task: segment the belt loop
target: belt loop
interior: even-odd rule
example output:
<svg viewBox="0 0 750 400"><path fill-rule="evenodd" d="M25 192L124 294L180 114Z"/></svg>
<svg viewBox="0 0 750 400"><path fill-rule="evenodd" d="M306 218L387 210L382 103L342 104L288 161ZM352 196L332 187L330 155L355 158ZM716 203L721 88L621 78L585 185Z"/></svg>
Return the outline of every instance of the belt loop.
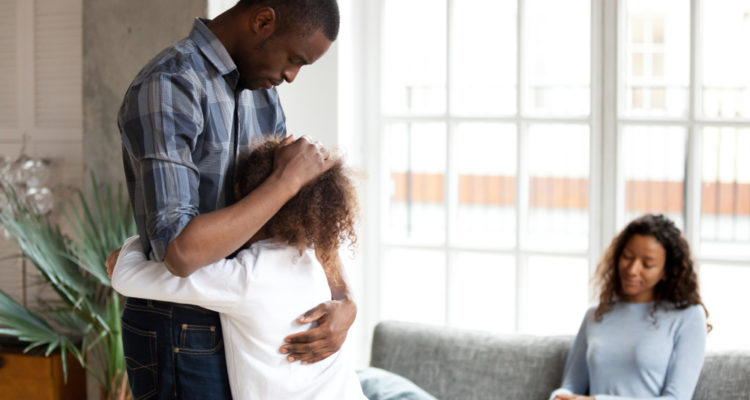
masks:
<svg viewBox="0 0 750 400"><path fill-rule="evenodd" d="M147 300L147 307L152 308L153 308L153 304L152 300L148 299Z"/></svg>

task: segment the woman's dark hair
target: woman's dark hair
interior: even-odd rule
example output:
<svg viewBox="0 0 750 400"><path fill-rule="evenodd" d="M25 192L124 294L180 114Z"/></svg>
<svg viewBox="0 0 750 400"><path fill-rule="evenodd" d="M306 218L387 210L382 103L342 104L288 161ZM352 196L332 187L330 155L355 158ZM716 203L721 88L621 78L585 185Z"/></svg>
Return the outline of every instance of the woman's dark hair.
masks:
<svg viewBox="0 0 750 400"><path fill-rule="evenodd" d="M336 0L239 0L238 5L249 7L269 7L273 8L278 19L279 27L278 33L285 33L293 31L304 36L312 33L318 29L322 30L324 36L331 41L335 41L338 34L340 23L340 17L338 5Z"/></svg>
<svg viewBox="0 0 750 400"><path fill-rule="evenodd" d="M663 215L647 214L632 221L614 238L597 267L595 282L599 290L599 304L595 312L595 321L601 321L603 315L611 309L615 303L625 298L620 279L618 264L626 245L634 235L649 236L655 238L661 245L665 251L664 279L659 281L654 288L654 304L650 314L654 317L656 310L662 303L667 302L677 309L685 309L692 305L701 305L708 317L708 312L702 301L699 291L698 280L688 242L672 221Z"/></svg>
<svg viewBox="0 0 750 400"><path fill-rule="evenodd" d="M356 190L349 176L349 170L343 166L343 160L332 154L333 167L305 186L292 198L261 228L261 232L270 237L285 241L303 251L307 248L315 248L316 254L323 267L329 272L334 270L335 255L341 243L348 242L350 246L356 245L357 239L355 224L359 212ZM240 158L238 165L235 191L238 198L244 197L255 189L269 177L273 170L275 153L280 144L279 139L269 139L256 146L251 153Z"/></svg>

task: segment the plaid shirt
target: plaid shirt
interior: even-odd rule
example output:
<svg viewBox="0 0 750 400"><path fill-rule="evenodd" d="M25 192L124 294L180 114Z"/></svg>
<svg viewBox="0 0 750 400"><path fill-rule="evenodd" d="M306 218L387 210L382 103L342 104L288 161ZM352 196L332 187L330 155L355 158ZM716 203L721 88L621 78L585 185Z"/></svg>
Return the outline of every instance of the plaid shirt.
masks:
<svg viewBox="0 0 750 400"><path fill-rule="evenodd" d="M267 134L286 135L285 118L275 89L252 91L238 87L239 73L235 64L221 43L201 19L196 19L189 37L164 50L145 66L126 92L118 117L123 147L123 159L130 198L144 250L155 260L162 261L168 244L176 237L194 216L219 209L233 202L233 180L236 158L241 152L250 150L253 144Z"/></svg>

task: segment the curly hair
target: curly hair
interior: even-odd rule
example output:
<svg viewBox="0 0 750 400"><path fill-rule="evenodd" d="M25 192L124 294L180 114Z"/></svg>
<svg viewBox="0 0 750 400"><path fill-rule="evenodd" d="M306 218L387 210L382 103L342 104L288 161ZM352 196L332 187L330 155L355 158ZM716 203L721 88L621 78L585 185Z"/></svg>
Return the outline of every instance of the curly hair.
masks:
<svg viewBox="0 0 750 400"><path fill-rule="evenodd" d="M653 319L657 309L665 302L669 302L677 309L684 309L692 305L701 305L708 318L708 312L702 301L699 291L698 280L688 242L672 221L663 215L647 214L632 221L614 238L597 267L595 278L595 283L599 290L599 304L595 312L595 321L601 321L604 314L611 310L615 303L625 298L620 279L618 264L625 247L634 235L650 236L657 240L665 251L664 279L658 282L654 289L654 304L650 313ZM707 330L711 330L710 323Z"/></svg>
<svg viewBox="0 0 750 400"><path fill-rule="evenodd" d="M298 248L301 254L306 248L314 248L319 260L327 272L335 272L335 255L341 243L348 242L350 247L355 247L357 240L355 225L359 210L356 190L350 177L350 172L343 164L343 159L332 154L333 166L317 178L300 189L260 230L267 236L282 241ZM253 148L252 152L241 157L238 163L235 191L237 198L244 197L263 183L272 174L275 154L280 145L279 139L273 138L262 142Z"/></svg>

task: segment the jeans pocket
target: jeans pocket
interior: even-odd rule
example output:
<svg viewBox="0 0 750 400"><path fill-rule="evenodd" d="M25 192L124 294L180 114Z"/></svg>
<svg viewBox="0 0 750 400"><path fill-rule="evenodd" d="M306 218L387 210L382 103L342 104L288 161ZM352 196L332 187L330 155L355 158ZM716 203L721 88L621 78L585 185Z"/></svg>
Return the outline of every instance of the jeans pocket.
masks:
<svg viewBox="0 0 750 400"><path fill-rule="evenodd" d="M213 325L182 324L180 329L179 344L181 351L192 353L213 353L217 351L220 340L217 334L217 327Z"/></svg>
<svg viewBox="0 0 750 400"><path fill-rule="evenodd" d="M176 377L178 389L177 398L184 400L197 400L210 399L215 400L232 399L223 348L220 344L216 353L198 352L185 352L181 351L175 355Z"/></svg>
<svg viewBox="0 0 750 400"><path fill-rule="evenodd" d="M156 359L157 335L155 331L147 331L136 328L122 321L122 328L123 344L127 349L125 359L129 383L133 396L133 400L142 400L156 395L157 391L157 361Z"/></svg>
<svg viewBox="0 0 750 400"><path fill-rule="evenodd" d="M187 400L208 398L215 399L231 399L231 394L229 388L225 357L223 349L223 341L220 336L221 330L215 325L181 324L179 339L180 347L178 353L174 355L177 372L177 379L179 383L178 398Z"/></svg>

